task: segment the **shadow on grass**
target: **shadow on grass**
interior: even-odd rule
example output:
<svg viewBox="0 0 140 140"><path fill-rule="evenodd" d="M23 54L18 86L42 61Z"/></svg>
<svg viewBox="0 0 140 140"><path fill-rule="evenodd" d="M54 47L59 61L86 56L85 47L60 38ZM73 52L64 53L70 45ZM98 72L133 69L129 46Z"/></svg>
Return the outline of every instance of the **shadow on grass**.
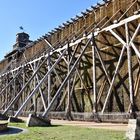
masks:
<svg viewBox="0 0 140 140"><path fill-rule="evenodd" d="M63 125L54 125L46 126L48 125L44 126L46 125L42 126L30 126L33 127L39 127L42 128L42 127L46 128L44 127L48 128L51 127L49 128L54 127L59 127Z"/></svg>
<svg viewBox="0 0 140 140"><path fill-rule="evenodd" d="M59 127L63 125L48 125L50 126L46 125L41 125L43 126L29 126L29 128L33 128L37 127L42 128L48 128L55 127Z"/></svg>
<svg viewBox="0 0 140 140"><path fill-rule="evenodd" d="M63 125L61 125L52 125L49 127L59 127Z"/></svg>
<svg viewBox="0 0 140 140"><path fill-rule="evenodd" d="M12 127L8 127L7 130L0 131L0 136L5 135L9 135L16 134L20 133L24 131L22 128Z"/></svg>

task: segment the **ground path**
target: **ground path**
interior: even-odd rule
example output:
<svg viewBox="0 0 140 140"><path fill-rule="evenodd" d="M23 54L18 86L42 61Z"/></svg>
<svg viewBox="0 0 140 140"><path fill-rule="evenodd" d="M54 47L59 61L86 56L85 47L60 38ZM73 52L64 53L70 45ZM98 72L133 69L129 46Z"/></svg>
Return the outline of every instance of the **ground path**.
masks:
<svg viewBox="0 0 140 140"><path fill-rule="evenodd" d="M111 130L122 131L126 131L127 129L128 124L118 123L100 123L94 122L78 121L73 121L63 120L59 120L51 119L52 126L53 125L65 125L78 126L88 128L93 128L106 129ZM27 119L27 117L19 117L23 120L26 121Z"/></svg>
<svg viewBox="0 0 140 140"><path fill-rule="evenodd" d="M92 122L78 121L74 121L60 120L51 120L52 124L53 126L53 124L56 125L68 125L77 126L89 128L93 128L106 129L111 130L122 131L126 131L127 129L127 125L129 124L114 123L100 123Z"/></svg>

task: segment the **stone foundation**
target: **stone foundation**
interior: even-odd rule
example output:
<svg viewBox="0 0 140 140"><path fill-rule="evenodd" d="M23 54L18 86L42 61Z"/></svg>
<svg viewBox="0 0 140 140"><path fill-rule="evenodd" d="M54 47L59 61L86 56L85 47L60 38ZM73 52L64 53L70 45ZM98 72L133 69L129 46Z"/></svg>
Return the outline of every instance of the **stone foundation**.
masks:
<svg viewBox="0 0 140 140"><path fill-rule="evenodd" d="M8 122L3 122L2 120L0 123L0 132L4 132L3 131L7 130Z"/></svg>
<svg viewBox="0 0 140 140"><path fill-rule="evenodd" d="M0 120L8 120L9 117L0 113Z"/></svg>
<svg viewBox="0 0 140 140"><path fill-rule="evenodd" d="M130 119L128 125L128 129L126 133L126 139L129 140L140 140L140 117L136 118L138 119Z"/></svg>
<svg viewBox="0 0 140 140"><path fill-rule="evenodd" d="M8 122L25 122L23 120L15 117L9 117Z"/></svg>
<svg viewBox="0 0 140 140"><path fill-rule="evenodd" d="M51 124L50 120L48 118L44 118L40 116L32 115L34 114L29 114L29 115L26 125L27 127L38 126L50 126Z"/></svg>

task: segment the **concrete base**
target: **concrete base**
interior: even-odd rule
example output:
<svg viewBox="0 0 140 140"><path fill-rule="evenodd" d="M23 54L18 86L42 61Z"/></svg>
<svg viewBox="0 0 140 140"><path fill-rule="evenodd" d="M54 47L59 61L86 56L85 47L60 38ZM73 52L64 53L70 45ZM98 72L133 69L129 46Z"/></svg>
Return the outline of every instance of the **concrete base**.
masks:
<svg viewBox="0 0 140 140"><path fill-rule="evenodd" d="M27 120L26 126L28 127L39 126L50 126L51 124L50 120L48 118L44 118L40 116L36 116L32 114L29 114L29 116Z"/></svg>
<svg viewBox="0 0 140 140"><path fill-rule="evenodd" d="M8 122L6 122L0 121L0 132L2 132L8 129L8 128L7 125L8 127Z"/></svg>
<svg viewBox="0 0 140 140"><path fill-rule="evenodd" d="M126 133L126 139L129 140L135 140L135 136L136 124L136 119L129 119L127 132Z"/></svg>
<svg viewBox="0 0 140 140"><path fill-rule="evenodd" d="M0 113L0 120L8 120L9 117Z"/></svg>
<svg viewBox="0 0 140 140"><path fill-rule="evenodd" d="M131 119L129 120L128 129L126 133L126 136L127 140L140 140L140 117L136 118L138 119Z"/></svg>
<svg viewBox="0 0 140 140"><path fill-rule="evenodd" d="M140 140L140 117L138 117L136 123L135 138L134 140Z"/></svg>
<svg viewBox="0 0 140 140"><path fill-rule="evenodd" d="M18 123L25 122L23 120L15 117L9 117L8 122L20 122Z"/></svg>

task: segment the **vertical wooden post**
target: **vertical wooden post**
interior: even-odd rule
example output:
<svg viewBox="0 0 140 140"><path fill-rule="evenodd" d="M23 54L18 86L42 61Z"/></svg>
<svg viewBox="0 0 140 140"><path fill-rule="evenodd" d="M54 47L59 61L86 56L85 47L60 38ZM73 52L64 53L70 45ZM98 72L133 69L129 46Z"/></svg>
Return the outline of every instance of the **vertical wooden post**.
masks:
<svg viewBox="0 0 140 140"><path fill-rule="evenodd" d="M16 96L16 81L14 75L15 75L13 71L12 76L14 80L12 84L13 84L13 95Z"/></svg>
<svg viewBox="0 0 140 140"><path fill-rule="evenodd" d="M14 77L14 72L12 73L13 75L14 80L12 84L13 84L13 95L15 98L16 94L16 89L17 91L16 84L16 79ZM14 117L14 108L12 106L11 111L12 109L12 114ZM20 102L19 105L21 105Z"/></svg>
<svg viewBox="0 0 140 140"><path fill-rule="evenodd" d="M6 88L6 90L4 98L4 102L6 103L7 102L7 98L8 90L10 88ZM6 85L7 87L9 76L8 78L8 74L6 74L6 83L5 81ZM5 108L6 108L6 104L5 103Z"/></svg>
<svg viewBox="0 0 140 140"><path fill-rule="evenodd" d="M69 120L71 117L71 100L70 97L71 99L70 95L71 91L70 93L71 89L70 82L70 77L67 82L67 103L66 112L66 116ZM69 76L70 68L70 51L69 42L68 44L68 48L67 55L68 69L68 74Z"/></svg>
<svg viewBox="0 0 140 140"><path fill-rule="evenodd" d="M34 110L35 115L37 111L37 106L36 97L36 93L33 97ZM35 76L33 82L34 80L34 88L36 88L36 83L37 85L36 78ZM36 62L34 62L33 72L33 74L36 68Z"/></svg>
<svg viewBox="0 0 140 140"><path fill-rule="evenodd" d="M51 72L48 76L48 107L49 105L51 100L51 96L50 98L51 94L50 96L51 92ZM51 63L50 60L51 62L50 55L50 50L48 53L48 57L47 61L48 71L49 71L51 67Z"/></svg>
<svg viewBox="0 0 140 140"><path fill-rule="evenodd" d="M69 73L63 81L56 93L52 100L51 101L51 102L47 109L43 114L42 116L44 117L47 116L54 104L54 103L60 94L63 88L67 82L73 72L77 66L82 57L85 52L85 51L89 45L91 41L91 38L89 38L87 42L80 55L79 55L77 59L72 66L69 72ZM63 52L64 54L67 49ZM17 113L17 114L18 115L20 112Z"/></svg>
<svg viewBox="0 0 140 140"><path fill-rule="evenodd" d="M20 89L21 91L22 87L24 87L26 81L25 77L26 79L25 72L25 68L23 68L22 72L23 82L22 80L22 85L21 89ZM24 102L26 95L25 96L26 92L24 91L23 91L22 98L22 104ZM15 97L16 97L16 96L15 95Z"/></svg>
<svg viewBox="0 0 140 140"><path fill-rule="evenodd" d="M93 66L93 113L96 113L97 111L97 97L96 84L96 59L95 46L95 42L94 37L91 42L92 48L92 52Z"/></svg>
<svg viewBox="0 0 140 140"><path fill-rule="evenodd" d="M132 49L130 45L129 44L129 37L128 26L126 22L125 27L126 33L126 37L127 51L128 63L128 67L129 81L129 85L130 99L130 106L131 104L130 113L134 114L133 113L135 112L134 107L134 90L133 83L132 68L132 58L131 49Z"/></svg>
<svg viewBox="0 0 140 140"><path fill-rule="evenodd" d="M129 86L130 96L130 100L131 106L130 113L134 112L134 91L133 84L132 71L132 63L131 54L131 50L130 46L127 46L127 50L128 60L128 67L129 81Z"/></svg>

